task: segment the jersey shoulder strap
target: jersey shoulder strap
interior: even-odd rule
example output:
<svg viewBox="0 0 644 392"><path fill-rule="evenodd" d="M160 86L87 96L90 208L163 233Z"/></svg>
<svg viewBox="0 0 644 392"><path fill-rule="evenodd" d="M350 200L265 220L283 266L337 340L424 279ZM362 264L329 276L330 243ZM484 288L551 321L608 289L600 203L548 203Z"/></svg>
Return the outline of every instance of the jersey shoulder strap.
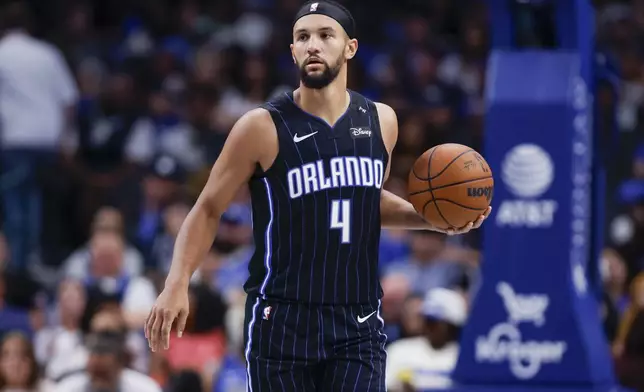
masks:
<svg viewBox="0 0 644 392"><path fill-rule="evenodd" d="M279 144L281 125L285 122L284 118L287 111L290 110L290 103L286 94L280 94L259 106L261 108L267 110L270 115L277 132L278 142ZM266 173L258 162L252 178L262 178L266 176Z"/></svg>
<svg viewBox="0 0 644 392"><path fill-rule="evenodd" d="M376 104L375 102L367 98L361 94L354 91L349 90L352 97L351 109L363 116L368 117L371 130L374 133L378 140L382 142L384 147L384 140L382 134L381 126Z"/></svg>

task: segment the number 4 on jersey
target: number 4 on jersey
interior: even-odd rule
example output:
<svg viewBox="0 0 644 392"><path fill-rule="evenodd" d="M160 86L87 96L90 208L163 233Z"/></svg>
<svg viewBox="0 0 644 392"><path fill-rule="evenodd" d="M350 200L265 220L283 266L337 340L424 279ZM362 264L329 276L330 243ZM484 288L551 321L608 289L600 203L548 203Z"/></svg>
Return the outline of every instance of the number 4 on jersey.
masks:
<svg viewBox="0 0 644 392"><path fill-rule="evenodd" d="M341 241L344 245L350 243L350 230L351 226L350 223L351 207L350 200L343 199L339 200L332 200L331 207L331 214L330 229L341 229Z"/></svg>

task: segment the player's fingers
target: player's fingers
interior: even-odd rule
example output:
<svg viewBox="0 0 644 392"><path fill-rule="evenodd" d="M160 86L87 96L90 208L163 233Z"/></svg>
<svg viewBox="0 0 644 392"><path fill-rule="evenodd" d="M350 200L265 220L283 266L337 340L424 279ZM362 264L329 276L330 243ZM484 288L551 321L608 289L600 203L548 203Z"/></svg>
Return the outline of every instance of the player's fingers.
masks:
<svg viewBox="0 0 644 392"><path fill-rule="evenodd" d="M181 310L178 316L177 327L177 335L180 339L181 338L185 329L189 312L186 310Z"/></svg>
<svg viewBox="0 0 644 392"><path fill-rule="evenodd" d="M480 227L484 222L490 214L492 209L491 207L488 207L484 213L484 214L480 216L474 224L474 227L475 229Z"/></svg>
<svg viewBox="0 0 644 392"><path fill-rule="evenodd" d="M163 322L163 313L157 309L155 313L155 317L153 325L151 329L150 337L151 339L151 348L153 352L156 352L158 349L161 337L161 330Z"/></svg>
<svg viewBox="0 0 644 392"><path fill-rule="evenodd" d="M468 232L474 227L474 223L473 222L469 222L465 227L459 229L454 233L457 234L464 234Z"/></svg>
<svg viewBox="0 0 644 392"><path fill-rule="evenodd" d="M177 315L171 311L168 310L163 313L163 321L161 331L162 335L161 337L161 341L165 350L169 349L170 338L170 334L172 326Z"/></svg>
<svg viewBox="0 0 644 392"><path fill-rule="evenodd" d="M145 322L144 327L145 337L148 341L148 343L151 348L150 338L151 340L151 330L154 322L155 314L155 307L153 307L150 312Z"/></svg>
<svg viewBox="0 0 644 392"><path fill-rule="evenodd" d="M485 219L486 219L484 215L480 215L477 220L473 224L473 228L476 229L480 227L483 223Z"/></svg>

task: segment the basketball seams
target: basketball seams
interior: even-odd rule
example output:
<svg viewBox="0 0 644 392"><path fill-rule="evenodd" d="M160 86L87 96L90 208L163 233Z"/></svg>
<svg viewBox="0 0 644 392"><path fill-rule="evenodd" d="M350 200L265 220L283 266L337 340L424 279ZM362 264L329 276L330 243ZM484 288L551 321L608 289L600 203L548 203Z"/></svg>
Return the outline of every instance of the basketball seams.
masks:
<svg viewBox="0 0 644 392"><path fill-rule="evenodd" d="M432 178L430 174L432 158L436 152L441 146L436 146L432 151L428 158L427 167L428 177L427 179L430 193L431 193L432 200L429 201L424 205L423 210L424 211L427 205L435 199L431 182ZM448 227L452 226L447 220L440 210L440 209L434 201L434 204L439 215L447 225ZM446 166L447 168L452 162Z"/></svg>
<svg viewBox="0 0 644 392"><path fill-rule="evenodd" d="M432 198L431 200L429 200L423 205L422 212L423 217L427 216L426 215L426 209L431 203L432 205L432 202L436 208L437 207Z"/></svg>
<svg viewBox="0 0 644 392"><path fill-rule="evenodd" d="M439 177L441 175L454 163L460 158L468 153L472 152L476 152L475 150L471 149L470 149L459 154L455 157L438 173L435 176L431 176L431 172L427 173L430 174L430 179L435 179Z"/></svg>
<svg viewBox="0 0 644 392"><path fill-rule="evenodd" d="M417 175L415 171L415 164L412 168L412 172L417 179L427 181L438 178L442 174L454 163L460 158L466 154L472 152L476 152L475 150L471 149L460 153L449 162L440 172L433 176L430 175L430 168L428 165L428 177L424 178ZM430 158L434 153L440 146L437 146L433 148L430 154Z"/></svg>

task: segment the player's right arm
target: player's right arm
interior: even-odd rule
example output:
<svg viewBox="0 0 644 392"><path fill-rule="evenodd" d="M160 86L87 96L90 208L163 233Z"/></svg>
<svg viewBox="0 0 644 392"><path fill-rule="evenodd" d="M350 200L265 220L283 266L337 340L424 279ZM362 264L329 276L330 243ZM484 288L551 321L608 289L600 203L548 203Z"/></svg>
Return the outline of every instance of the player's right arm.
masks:
<svg viewBox="0 0 644 392"><path fill-rule="evenodd" d="M220 154L212 169L208 180L198 199L182 225L176 240L171 267L163 291L159 296L146 321L145 332L151 349L155 351L163 345L166 350L169 345L169 336L173 321L178 318L177 331L181 337L188 315L188 288L191 277L205 257L212 244L219 225L220 218L239 190L250 178L255 171L258 163L264 168L269 168L277 153L277 138L275 128L268 112L263 109L256 109L245 114L233 127Z"/></svg>

